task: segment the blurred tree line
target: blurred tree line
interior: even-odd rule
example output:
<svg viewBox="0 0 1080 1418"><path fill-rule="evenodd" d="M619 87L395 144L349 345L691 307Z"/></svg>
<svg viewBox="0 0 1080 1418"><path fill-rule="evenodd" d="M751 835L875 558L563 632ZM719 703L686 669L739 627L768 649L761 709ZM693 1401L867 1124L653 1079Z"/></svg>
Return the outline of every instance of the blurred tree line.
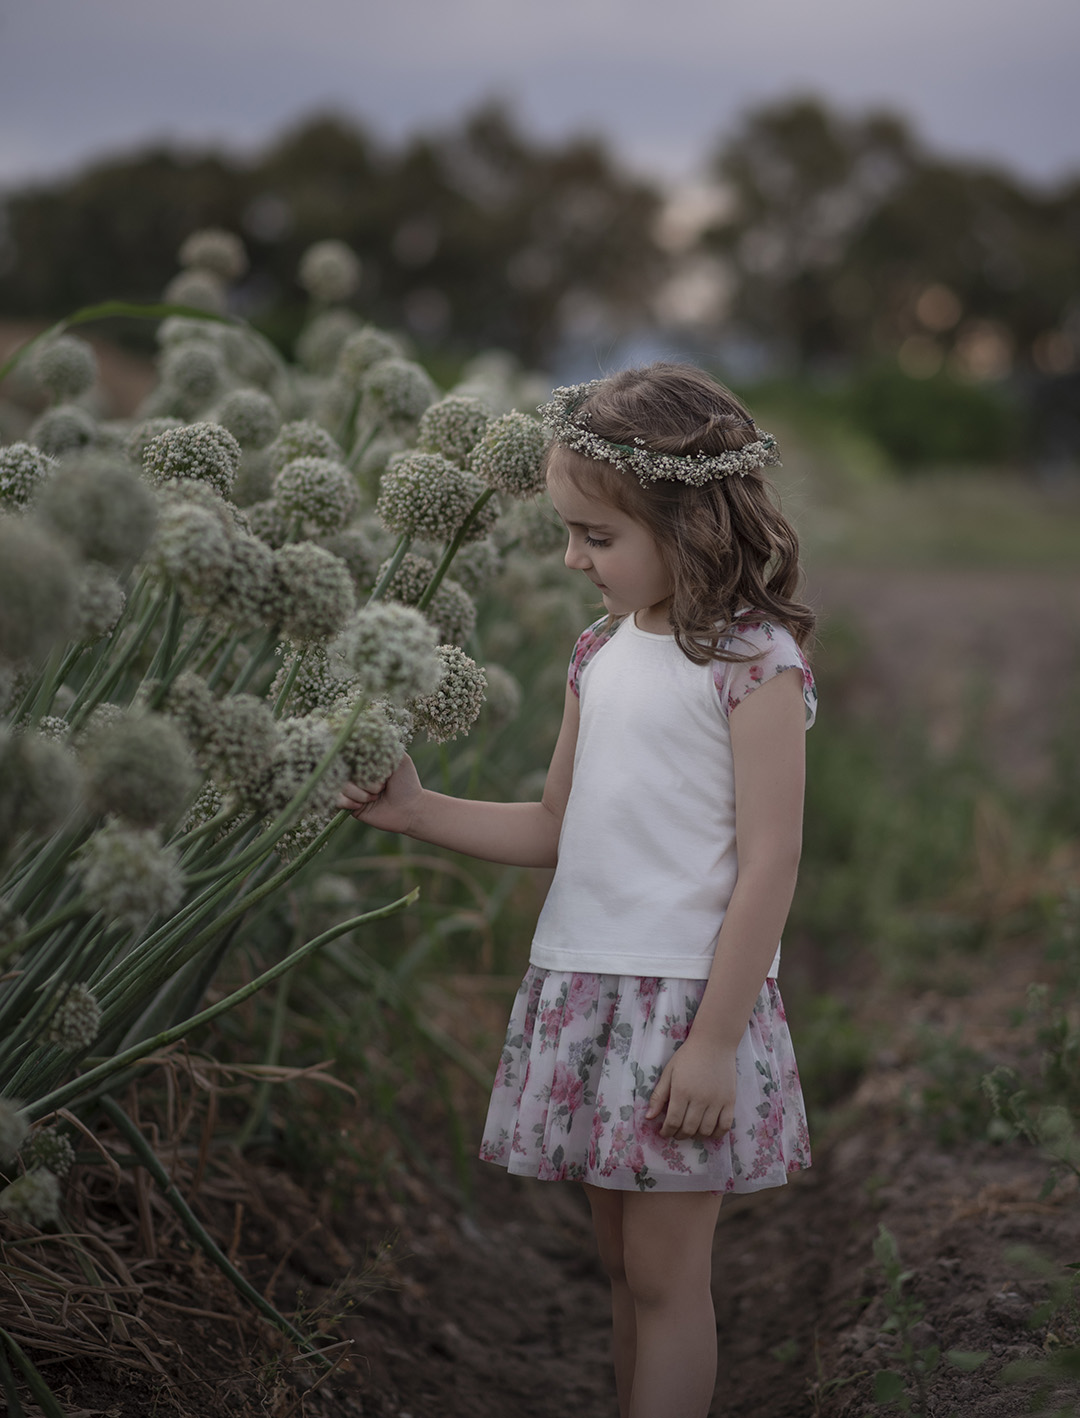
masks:
<svg viewBox="0 0 1080 1418"><path fill-rule="evenodd" d="M665 287L688 261L711 262L727 291L726 312L707 335L715 348L754 347L762 368L843 390L846 412L873 430L901 461L932 457L916 435L920 417L952 428L938 456L995 456L1017 433L1003 388L1032 409L1048 456L1080 450L1080 175L1040 189L1003 170L928 152L902 117L882 112L844 116L815 98L795 98L749 112L718 144L709 169L723 214L680 245L665 240L660 219L667 200L656 185L627 175L598 139L543 144L526 136L501 106L485 106L449 130L419 136L391 151L357 124L332 116L312 118L251 159L153 149L133 157L96 163L72 178L7 193L0 244L0 309L9 316L51 317L108 297L153 300L175 272L175 252L191 229L214 224L242 233L253 260L240 311L287 345L304 315L295 273L301 251L318 238L337 237L355 249L365 265L358 307L379 324L409 328L423 348L463 354L496 344L532 363L550 358L561 336L574 327L626 331L662 321Z"/></svg>

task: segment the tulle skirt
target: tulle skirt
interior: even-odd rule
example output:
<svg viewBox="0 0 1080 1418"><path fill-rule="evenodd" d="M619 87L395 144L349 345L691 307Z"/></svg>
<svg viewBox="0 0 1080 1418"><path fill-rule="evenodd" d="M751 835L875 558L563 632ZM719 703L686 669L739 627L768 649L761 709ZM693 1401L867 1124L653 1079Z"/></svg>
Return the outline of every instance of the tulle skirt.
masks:
<svg viewBox="0 0 1080 1418"><path fill-rule="evenodd" d="M784 1184L788 1174L810 1166L809 1142L799 1077L779 991L775 979L766 980L736 1054L737 1086L734 1125L721 1140L661 1138L662 1117L646 1122L647 1103L666 1063L687 1036L705 988L706 981L551 971L530 965L515 1000L495 1080L479 1157L515 1173L545 1180L576 1180L615 1190L747 1192Z"/></svg>

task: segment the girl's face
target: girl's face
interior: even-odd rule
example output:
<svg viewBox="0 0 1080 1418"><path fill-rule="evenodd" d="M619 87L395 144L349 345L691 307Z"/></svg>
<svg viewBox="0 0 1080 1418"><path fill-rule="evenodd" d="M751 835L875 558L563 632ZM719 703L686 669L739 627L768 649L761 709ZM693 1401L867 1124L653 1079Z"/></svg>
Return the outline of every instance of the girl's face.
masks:
<svg viewBox="0 0 1080 1418"><path fill-rule="evenodd" d="M601 593L606 610L617 617L635 613L639 628L657 633L671 633L668 611L673 590L672 578L662 559L656 540L645 526L611 504L582 491L562 467L557 451L550 460L546 484L553 503L570 536L564 562L569 569L582 571Z"/></svg>

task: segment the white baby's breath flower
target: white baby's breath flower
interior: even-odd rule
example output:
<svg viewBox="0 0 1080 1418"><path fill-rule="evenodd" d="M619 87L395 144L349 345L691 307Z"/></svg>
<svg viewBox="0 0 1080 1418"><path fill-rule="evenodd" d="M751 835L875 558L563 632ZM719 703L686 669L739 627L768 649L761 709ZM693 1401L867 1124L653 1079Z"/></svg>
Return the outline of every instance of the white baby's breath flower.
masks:
<svg viewBox="0 0 1080 1418"><path fill-rule="evenodd" d="M518 412L511 412L491 422L469 457L469 468L487 484L516 498L530 497L544 490L545 481L542 469L542 460L547 440L544 428L538 421Z"/></svg>
<svg viewBox="0 0 1080 1418"><path fill-rule="evenodd" d="M419 727L423 728L430 740L436 743L446 742L466 733L476 720L484 703L486 676L483 669L456 645L440 645L437 652L444 665L444 675L436 691L412 700L409 705Z"/></svg>
<svg viewBox="0 0 1080 1418"><path fill-rule="evenodd" d="M31 368L36 379L59 401L71 400L86 392L94 383L97 371L94 351L87 342L74 336L63 334L37 344L31 360Z"/></svg>
<svg viewBox="0 0 1080 1418"><path fill-rule="evenodd" d="M40 450L25 442L17 442L0 449L0 510L9 511L23 508L30 504L41 486L56 468L55 461Z"/></svg>
<svg viewBox="0 0 1080 1418"><path fill-rule="evenodd" d="M341 560L314 543L300 542L281 547L274 554L274 617L286 639L301 644L327 641L342 629L355 609L355 593L348 569Z"/></svg>
<svg viewBox="0 0 1080 1418"><path fill-rule="evenodd" d="M337 531L345 525L355 510L358 498L356 485L348 471L340 462L321 457L300 457L286 464L273 480L274 500L285 517L298 519L303 529L325 534Z"/></svg>
<svg viewBox="0 0 1080 1418"><path fill-rule="evenodd" d="M376 511L385 526L395 533L421 537L436 542L449 541L455 536L485 489L479 479L437 454L414 452L400 454L392 458L382 478ZM497 516L497 510L490 501L474 519L467 534L470 541L487 535Z"/></svg>
<svg viewBox="0 0 1080 1418"><path fill-rule="evenodd" d="M149 827L169 820L183 807L197 783L192 758L181 732L166 716L156 713L133 713L95 733L86 746L83 756L87 803L93 813L114 814L139 827Z"/></svg>
<svg viewBox="0 0 1080 1418"><path fill-rule="evenodd" d="M327 239L315 243L306 250L301 258L298 275L300 284L317 302L331 304L347 299L357 288L361 271L360 260L351 249L339 240Z"/></svg>
<svg viewBox="0 0 1080 1418"><path fill-rule="evenodd" d="M171 479L186 479L205 482L223 497L229 497L241 455L240 444L226 428L207 422L200 422L168 430L151 440L144 452L143 465L145 473L151 482L161 484Z"/></svg>
<svg viewBox="0 0 1080 1418"><path fill-rule="evenodd" d="M53 1009L44 1033L44 1042L57 1045L68 1052L78 1052L91 1046L99 1033L101 1017L101 1008L91 989L85 983L75 983L65 988L61 993Z"/></svg>
<svg viewBox="0 0 1080 1418"><path fill-rule="evenodd" d="M96 425L91 415L78 405L66 403L57 405L45 411L32 425L28 434L28 441L50 457L59 458L89 446L95 441Z"/></svg>
<svg viewBox="0 0 1080 1418"><path fill-rule="evenodd" d="M228 393L218 406L215 414L217 421L232 433L244 451L263 449L279 434L282 424L281 412L271 397L261 389L241 388Z"/></svg>
<svg viewBox="0 0 1080 1418"><path fill-rule="evenodd" d="M288 464L298 458L313 457L332 460L338 463L343 462L344 454L335 439L323 428L312 420L303 419L285 423L267 450L271 472L276 475Z"/></svg>
<svg viewBox="0 0 1080 1418"><path fill-rule="evenodd" d="M82 889L93 909L102 913L109 922L141 930L153 916L169 916L182 901L184 888L178 847L162 844L157 829L135 828L113 819L92 835L76 855L74 865L81 878Z"/></svg>
<svg viewBox="0 0 1080 1418"><path fill-rule="evenodd" d="M436 631L417 610L395 603L374 602L353 617L331 648L343 658L356 675L359 691L399 703L430 692L437 686L445 670L436 652Z"/></svg>
<svg viewBox="0 0 1080 1418"><path fill-rule="evenodd" d="M22 1224L40 1228L57 1224L59 1220L60 1185L56 1176L45 1168L35 1168L21 1176L0 1191L0 1210Z"/></svg>
<svg viewBox="0 0 1080 1418"><path fill-rule="evenodd" d="M192 233L183 241L178 254L180 263L184 267L208 272L224 281L235 281L246 272L248 264L247 254L242 240L233 233L219 228L203 228Z"/></svg>
<svg viewBox="0 0 1080 1418"><path fill-rule="evenodd" d="M1 517L0 522L0 663L28 661L36 665L59 642L67 638L75 623L77 596L75 579L67 550L42 527L27 518Z"/></svg>
<svg viewBox="0 0 1080 1418"><path fill-rule="evenodd" d="M490 419L490 412L482 401L475 397L451 394L430 405L423 413L417 431L417 445L421 450L439 454L462 467L466 466L467 458L480 439Z"/></svg>
<svg viewBox="0 0 1080 1418"><path fill-rule="evenodd" d="M88 456L64 463L43 486L35 506L39 518L76 548L82 557L124 571L143 555L152 538L158 510L153 492L130 469L117 460Z"/></svg>

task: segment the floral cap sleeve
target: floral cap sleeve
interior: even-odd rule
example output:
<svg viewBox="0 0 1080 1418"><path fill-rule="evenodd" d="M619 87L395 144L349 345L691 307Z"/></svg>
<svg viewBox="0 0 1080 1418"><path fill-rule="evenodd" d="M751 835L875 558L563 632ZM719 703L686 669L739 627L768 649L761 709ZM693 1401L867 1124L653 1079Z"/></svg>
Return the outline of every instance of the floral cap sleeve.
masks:
<svg viewBox="0 0 1080 1418"><path fill-rule="evenodd" d="M810 666L789 631L768 621L746 619L739 622L737 631L721 643L739 653L758 653L754 660L739 662L715 662L713 677L725 717L755 689L785 670L796 668L801 672L807 729L812 725L816 716L817 694Z"/></svg>
<svg viewBox="0 0 1080 1418"><path fill-rule="evenodd" d="M605 616L592 623L578 638L571 658L568 675L568 683L575 696L580 698L580 677L585 667L597 652L612 637L619 623L609 624L609 617Z"/></svg>

